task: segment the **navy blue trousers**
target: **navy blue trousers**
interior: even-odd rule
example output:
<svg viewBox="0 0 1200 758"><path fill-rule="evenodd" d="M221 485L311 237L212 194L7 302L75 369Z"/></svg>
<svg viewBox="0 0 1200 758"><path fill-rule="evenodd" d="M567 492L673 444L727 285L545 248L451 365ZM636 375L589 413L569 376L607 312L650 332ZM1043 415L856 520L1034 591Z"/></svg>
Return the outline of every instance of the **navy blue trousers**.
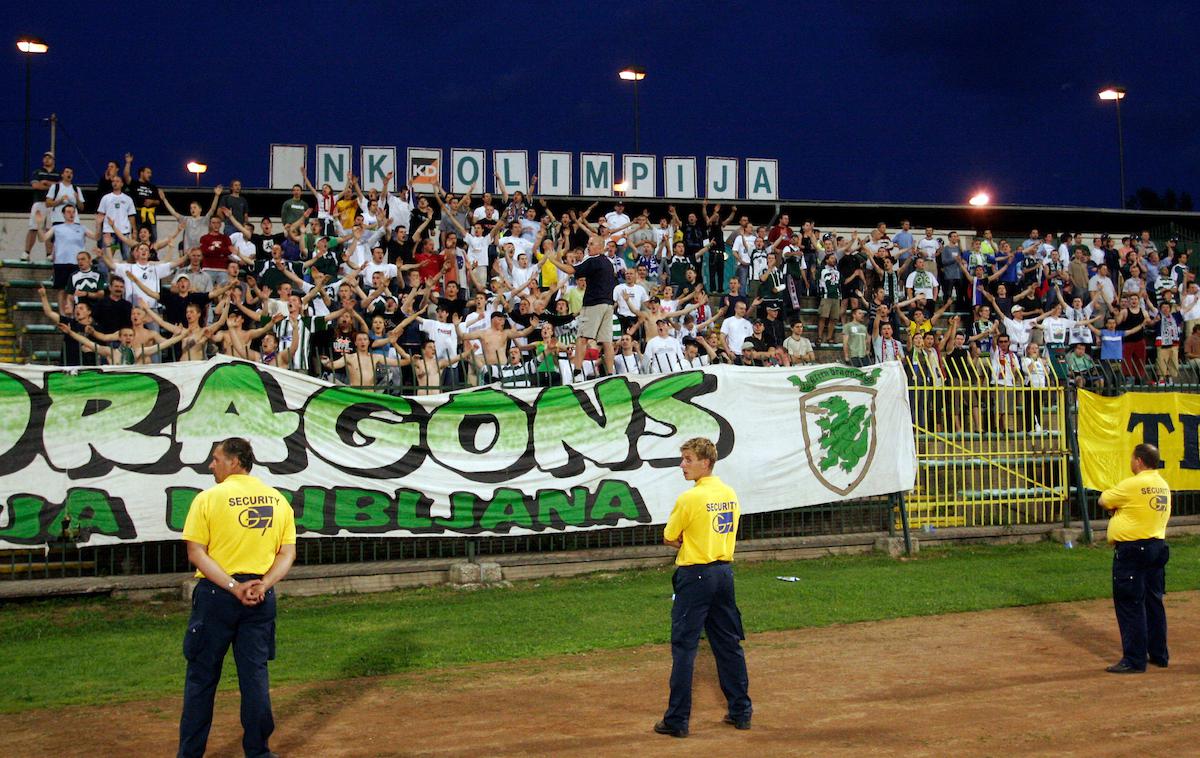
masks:
<svg viewBox="0 0 1200 758"><path fill-rule="evenodd" d="M726 563L677 567L673 577L675 598L672 610L672 626L671 643L673 663L670 679L669 704L662 720L671 728L687 729L690 718L694 664L701 632L706 634L715 659L720 687L728 702L728 715L739 721L750 719L752 711L751 701L748 695L748 677L744 653L741 644L744 634L740 613L736 605L732 567Z"/></svg>
<svg viewBox="0 0 1200 758"><path fill-rule="evenodd" d="M1122 661L1135 668L1145 669L1148 657L1163 663L1168 662L1167 625L1163 600L1165 592L1165 567L1169 559L1169 549L1165 541L1158 539L1116 542L1113 564L1113 600L1122 642Z"/></svg>
<svg viewBox="0 0 1200 758"><path fill-rule="evenodd" d="M274 728L269 692L267 662L274 658L276 603L275 590L269 590L264 601L255 607L244 606L234 595L203 578L192 592L192 610L182 648L187 662L183 709L180 722L179 758L203 757L211 725L215 695L226 654L232 643L241 694L241 720L244 731L243 748L246 756L260 756L269 753L268 740ZM248 576L240 575L234 578L245 580Z"/></svg>

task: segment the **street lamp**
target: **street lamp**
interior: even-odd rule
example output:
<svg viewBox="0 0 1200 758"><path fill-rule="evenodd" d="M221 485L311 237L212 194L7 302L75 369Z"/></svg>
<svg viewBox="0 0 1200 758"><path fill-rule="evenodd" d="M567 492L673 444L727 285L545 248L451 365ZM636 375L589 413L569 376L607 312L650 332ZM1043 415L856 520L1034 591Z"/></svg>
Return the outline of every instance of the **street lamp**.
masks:
<svg viewBox="0 0 1200 758"><path fill-rule="evenodd" d="M188 171L194 174L195 178L196 186L199 187L201 175L206 172L208 168L207 164L200 163L195 161L192 161L185 164Z"/></svg>
<svg viewBox="0 0 1200 758"><path fill-rule="evenodd" d="M635 153L640 152L640 136L639 113L638 82L646 78L646 69L636 66L630 66L620 71L619 74L620 79L633 82L634 110Z"/></svg>
<svg viewBox="0 0 1200 758"><path fill-rule="evenodd" d="M1126 95L1126 88L1119 86L1113 86L1100 91L1097 96L1103 101L1115 101L1118 135L1118 143L1120 172L1121 206L1123 210L1126 206L1125 173L1123 147L1123 139L1120 106L1120 102Z"/></svg>
<svg viewBox="0 0 1200 758"><path fill-rule="evenodd" d="M34 55L48 53L48 45L44 40L27 35L18 38L16 43L17 49L26 57L25 76L25 103L24 126L24 181L29 181L30 177L31 108L31 62Z"/></svg>

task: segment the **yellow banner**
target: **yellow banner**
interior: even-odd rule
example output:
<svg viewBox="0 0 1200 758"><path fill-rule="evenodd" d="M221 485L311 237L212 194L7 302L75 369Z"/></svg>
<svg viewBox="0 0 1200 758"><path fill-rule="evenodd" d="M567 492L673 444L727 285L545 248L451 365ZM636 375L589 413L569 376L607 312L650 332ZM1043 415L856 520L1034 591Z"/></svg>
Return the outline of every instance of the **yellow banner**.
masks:
<svg viewBox="0 0 1200 758"><path fill-rule="evenodd" d="M1086 391L1079 391L1079 441L1082 478L1087 489L1106 490L1131 474L1130 461L1133 449L1138 443L1147 442L1158 446L1165 466L1161 473L1173 490L1200 490L1200 394L1127 392L1117 397L1105 397Z"/></svg>

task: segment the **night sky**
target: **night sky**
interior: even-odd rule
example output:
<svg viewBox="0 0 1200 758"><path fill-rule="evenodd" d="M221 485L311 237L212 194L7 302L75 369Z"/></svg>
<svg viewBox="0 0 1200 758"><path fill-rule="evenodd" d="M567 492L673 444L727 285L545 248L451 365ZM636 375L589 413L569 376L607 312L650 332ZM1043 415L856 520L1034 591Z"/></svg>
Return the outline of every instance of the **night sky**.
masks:
<svg viewBox="0 0 1200 758"><path fill-rule="evenodd" d="M632 90L615 72L633 62L649 70L641 86L641 152L665 155L705 155L779 158L781 198L959 204L981 186L1003 204L1120 205L1115 112L1095 92L1115 82L1130 90L1122 104L1128 193L1141 186L1200 193L1200 59L1194 45L1200 10L1196 2L998 2L847 3L664 3L242 3L131 5L119 12L97 3L5 4L0 27L8 31L0 78L7 105L0 121L0 183L21 180L24 58L14 47L18 33L33 33L49 42L50 52L33 60L33 118L59 114L59 166L72 165L85 185L127 150L154 168L160 185L191 184L183 165L191 158L209 163L208 186L237 175L249 186L266 186L271 142L372 145L412 146L528 149L532 165L538 149L633 153ZM33 165L48 144L48 128L34 125Z"/></svg>

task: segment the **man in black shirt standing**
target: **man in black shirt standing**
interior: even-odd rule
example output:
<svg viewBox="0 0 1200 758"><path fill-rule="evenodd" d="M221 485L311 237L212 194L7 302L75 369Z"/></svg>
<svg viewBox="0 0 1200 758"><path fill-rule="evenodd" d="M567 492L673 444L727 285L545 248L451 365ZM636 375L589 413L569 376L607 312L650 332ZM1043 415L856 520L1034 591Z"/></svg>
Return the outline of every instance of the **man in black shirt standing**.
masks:
<svg viewBox="0 0 1200 758"><path fill-rule="evenodd" d="M762 337L767 346L771 348L782 347L784 339L788 336L784 323L780 318L780 307L778 302L767 302L766 307L766 318L763 323L764 327Z"/></svg>
<svg viewBox="0 0 1200 758"><path fill-rule="evenodd" d="M435 303L440 307L445 307L452 316L456 314L461 318L465 318L467 311L467 302L464 296L460 290L459 284L455 281L447 281L444 288L444 293L440 294L434 293Z"/></svg>
<svg viewBox="0 0 1200 758"><path fill-rule="evenodd" d="M97 331L108 334L117 332L121 329L132 326L131 312L132 308L132 303L124 297L125 293L125 281L123 277L115 276L110 280L107 297L93 302L93 315Z"/></svg>
<svg viewBox="0 0 1200 758"><path fill-rule="evenodd" d="M51 309L45 288L39 285L38 293L45 316L55 325L65 323L74 331L81 334L94 326L92 308L88 302L82 301L75 304L72 317L61 315ZM99 362L94 351L82 351L80 343L64 333L64 346L61 354L62 366L97 366Z"/></svg>
<svg viewBox="0 0 1200 758"><path fill-rule="evenodd" d="M764 335L764 323L762 319L757 318L752 321L753 333L745 339L742 346L742 364L749 366L765 366L772 356L773 352Z"/></svg>
<svg viewBox="0 0 1200 758"><path fill-rule="evenodd" d="M124 179L126 184L126 190L133 201L137 212L137 229L145 228L149 230L151 245L157 240L157 227L156 218L157 208L160 203L158 187L151 182L152 172L151 167L143 166L138 169L137 179L133 180L130 173L133 157L131 153L125 153Z"/></svg>
<svg viewBox="0 0 1200 758"><path fill-rule="evenodd" d="M582 365L589 340L601 344L606 374L614 375L613 326L613 292L616 286L616 277L609 250L602 237L596 236L590 238L584 260L574 267L561 258L561 251L546 256L557 268L567 274L586 281L581 310L578 318L579 330L572 361L576 380L582 378Z"/></svg>
<svg viewBox="0 0 1200 758"><path fill-rule="evenodd" d="M687 255L694 259L705 245L707 234L707 228L694 212L688 214L686 221L681 226L684 248Z"/></svg>
<svg viewBox="0 0 1200 758"><path fill-rule="evenodd" d="M42 161L42 167L30 177L30 182L33 192L32 204L29 219L22 260L26 261L30 260L30 252L34 243L37 239L37 232L41 228L43 221L49 214L45 201L49 189L60 180L61 176L55 169L55 157L52 152L48 151L43 154ZM45 244L48 257L53 257L53 243L48 240Z"/></svg>
<svg viewBox="0 0 1200 758"><path fill-rule="evenodd" d="M186 272L176 276L170 285L161 289L158 300L161 306L164 320L178 326L187 326L186 311L188 304L199 306L202 324L207 311L210 300L217 300L234 285L230 281L208 292L192 291L190 276Z"/></svg>
<svg viewBox="0 0 1200 758"><path fill-rule="evenodd" d="M244 239L254 247L254 266L259 269L275 258L274 252L277 247L282 253L282 246L286 238L284 234L274 232L272 220L264 215L261 220L261 233L254 233L252 226L247 226L231 216L227 219L236 230L242 233Z"/></svg>
<svg viewBox="0 0 1200 758"><path fill-rule="evenodd" d="M228 209L228 214L224 215L226 222L224 233L230 236L235 230L234 226L227 220L231 217L235 219L240 223L245 224L248 213L248 202L242 195L242 182L236 178L231 181L229 192L221 195L218 204L218 209Z"/></svg>
<svg viewBox="0 0 1200 758"><path fill-rule="evenodd" d="M386 258L388 262L399 266L413 263L415 259L415 246L413 241L409 236L407 227L398 226L393 229L390 237L386 243Z"/></svg>

